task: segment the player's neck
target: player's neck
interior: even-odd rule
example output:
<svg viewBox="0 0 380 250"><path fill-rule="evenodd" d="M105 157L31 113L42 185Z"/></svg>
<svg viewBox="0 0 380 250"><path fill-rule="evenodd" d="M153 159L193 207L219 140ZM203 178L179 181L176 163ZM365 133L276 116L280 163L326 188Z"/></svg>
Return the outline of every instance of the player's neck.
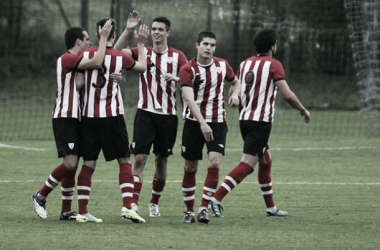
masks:
<svg viewBox="0 0 380 250"><path fill-rule="evenodd" d="M211 64L213 62L213 58L211 57L212 58L208 58L210 57L206 58L198 56L197 59L197 63L203 66L207 66Z"/></svg>
<svg viewBox="0 0 380 250"><path fill-rule="evenodd" d="M168 46L167 43L153 43L153 51L156 53L163 53L167 51L168 50Z"/></svg>
<svg viewBox="0 0 380 250"><path fill-rule="evenodd" d="M74 47L70 49L69 48L68 52L75 55L79 56L82 51L81 48L77 47Z"/></svg>

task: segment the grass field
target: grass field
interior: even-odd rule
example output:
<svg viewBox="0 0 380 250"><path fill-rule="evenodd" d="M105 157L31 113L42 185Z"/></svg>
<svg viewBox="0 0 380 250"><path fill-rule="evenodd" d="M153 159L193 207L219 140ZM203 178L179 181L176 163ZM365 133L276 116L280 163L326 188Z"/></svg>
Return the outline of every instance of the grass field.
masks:
<svg viewBox="0 0 380 250"><path fill-rule="evenodd" d="M118 171L116 162L106 163L101 155L95 174L89 207L89 211L103 220L103 224L79 224L75 222L62 222L58 219L60 211L60 189L54 190L48 198L48 220L40 220L35 213L31 196L44 182L53 168L61 162L56 157L55 146L53 140L35 141L2 141L0 149L0 198L1 206L0 249L379 249L380 243L380 200L379 141L375 139L363 139L317 140L303 139L291 140L277 137L275 132L270 142L273 158L273 178L275 199L278 206L282 209L288 210L289 216L285 218L266 218L265 207L257 181L257 171L249 176L223 200L225 219L211 218L209 225L196 223L189 225L180 224L185 207L182 201L181 186L183 163L179 150L180 139L177 142L175 153L170 159L168 181L160 202L161 218L149 218L147 205L150 197L150 183L153 172L153 161L150 157L145 170L145 179L140 201L140 213L147 220L147 224L136 224L120 219L121 197L117 181ZM227 153L223 159L220 180L237 164L241 155L241 139L236 137L229 140ZM205 164L200 164L197 180L196 206L200 203L202 184L206 173ZM77 207L76 198L73 205Z"/></svg>

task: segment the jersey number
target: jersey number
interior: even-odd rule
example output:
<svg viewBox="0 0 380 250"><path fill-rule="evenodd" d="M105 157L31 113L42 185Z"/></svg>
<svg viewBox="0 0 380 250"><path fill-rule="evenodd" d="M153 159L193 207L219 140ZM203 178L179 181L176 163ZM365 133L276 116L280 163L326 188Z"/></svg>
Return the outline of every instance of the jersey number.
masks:
<svg viewBox="0 0 380 250"><path fill-rule="evenodd" d="M245 84L245 89L244 93L247 94L251 89L253 85L254 79L254 73L253 71L249 71L245 74L245 78L244 78L246 85Z"/></svg>
<svg viewBox="0 0 380 250"><path fill-rule="evenodd" d="M100 89L104 87L106 83L107 79L106 80L105 75L108 69L107 68L103 62L102 68L98 70L98 79L100 76L100 84L94 83L92 83L92 86L95 88Z"/></svg>

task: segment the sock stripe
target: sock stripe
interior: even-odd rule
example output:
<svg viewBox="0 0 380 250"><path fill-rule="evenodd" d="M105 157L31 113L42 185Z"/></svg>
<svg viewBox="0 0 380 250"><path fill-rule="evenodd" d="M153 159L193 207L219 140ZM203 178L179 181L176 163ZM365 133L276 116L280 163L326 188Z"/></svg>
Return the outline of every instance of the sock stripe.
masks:
<svg viewBox="0 0 380 250"><path fill-rule="evenodd" d="M190 187L188 188L182 187L182 191L184 192L195 191L196 189L195 185L194 187Z"/></svg>
<svg viewBox="0 0 380 250"><path fill-rule="evenodd" d="M91 187L85 186L77 186L77 190L91 191Z"/></svg>
<svg viewBox="0 0 380 250"><path fill-rule="evenodd" d="M72 201L73 200L73 196L62 196L62 200L71 200Z"/></svg>
<svg viewBox="0 0 380 250"><path fill-rule="evenodd" d="M122 198L129 197L133 197L133 193L131 192L123 192L122 194Z"/></svg>
<svg viewBox="0 0 380 250"><path fill-rule="evenodd" d="M231 187L226 184L227 183L222 183L221 186L224 187L229 193L231 191Z"/></svg>
<svg viewBox="0 0 380 250"><path fill-rule="evenodd" d="M235 187L238 185L236 181L231 177L230 176L226 176L225 179L231 182L234 186Z"/></svg>
<svg viewBox="0 0 380 250"><path fill-rule="evenodd" d="M152 194L158 195L162 195L163 192L161 191L162 192L158 192L154 190L152 190Z"/></svg>
<svg viewBox="0 0 380 250"><path fill-rule="evenodd" d="M78 195L78 200L89 200L90 196L88 195Z"/></svg>
<svg viewBox="0 0 380 250"><path fill-rule="evenodd" d="M184 201L188 201L193 200L195 199L195 195L191 195L193 196L184 196L183 199Z"/></svg>
<svg viewBox="0 0 380 250"><path fill-rule="evenodd" d="M270 191L262 191L262 195L268 195L273 194L273 190L268 190Z"/></svg>
<svg viewBox="0 0 380 250"><path fill-rule="evenodd" d="M73 187L67 188L61 187L61 191L64 192L72 192L76 189Z"/></svg>
<svg viewBox="0 0 380 250"><path fill-rule="evenodd" d="M51 184L47 181L46 180L45 185L51 189L53 189L57 186L52 184Z"/></svg>
<svg viewBox="0 0 380 250"><path fill-rule="evenodd" d="M216 189L214 189L204 186L203 190L204 188L204 191L215 193L216 191Z"/></svg>
<svg viewBox="0 0 380 250"><path fill-rule="evenodd" d="M59 180L58 182L50 173L49 179L56 184L55 186L59 184ZM53 183L53 185L54 185L54 184Z"/></svg>
<svg viewBox="0 0 380 250"><path fill-rule="evenodd" d="M123 188L127 188L125 187L129 188L128 187L133 189L134 188L134 184L130 183L124 183L120 185L121 190Z"/></svg>
<svg viewBox="0 0 380 250"><path fill-rule="evenodd" d="M259 183L260 187L271 187L272 186L272 182L268 183L260 184Z"/></svg>

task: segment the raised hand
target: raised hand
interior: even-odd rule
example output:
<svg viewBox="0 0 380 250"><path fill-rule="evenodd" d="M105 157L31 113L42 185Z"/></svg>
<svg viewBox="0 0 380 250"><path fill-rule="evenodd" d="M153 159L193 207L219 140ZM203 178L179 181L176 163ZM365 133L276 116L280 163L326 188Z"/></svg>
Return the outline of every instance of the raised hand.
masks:
<svg viewBox="0 0 380 250"><path fill-rule="evenodd" d="M130 12L127 20L126 28L130 30L131 30L138 26L139 22L140 22L139 13L135 10L133 10L131 14Z"/></svg>
<svg viewBox="0 0 380 250"><path fill-rule="evenodd" d="M146 42L149 35L150 30L149 29L146 25L140 25L140 27L138 33L135 29L135 39L137 43L140 43L145 44L145 42Z"/></svg>
<svg viewBox="0 0 380 250"><path fill-rule="evenodd" d="M111 32L112 28L112 20L110 19L108 20L107 20L103 27L98 26L98 32L101 37L104 37L108 39L109 36Z"/></svg>

